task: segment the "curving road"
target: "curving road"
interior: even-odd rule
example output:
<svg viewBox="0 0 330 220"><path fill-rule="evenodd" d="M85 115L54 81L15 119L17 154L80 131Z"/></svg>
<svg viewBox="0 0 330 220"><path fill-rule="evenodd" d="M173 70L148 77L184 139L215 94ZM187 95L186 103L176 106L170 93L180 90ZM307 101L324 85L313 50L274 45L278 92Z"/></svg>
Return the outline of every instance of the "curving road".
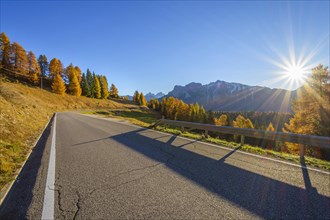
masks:
<svg viewBox="0 0 330 220"><path fill-rule="evenodd" d="M162 133L109 119L103 119L72 113L58 113L56 119L56 129L53 122L45 131L1 208L0 219L40 219L47 203L45 193L47 179L51 172L49 166L52 137L55 130L56 157L54 157L55 164L55 188L48 187L48 191L53 192L54 198L53 214L54 219L330 219L330 174L300 167L252 155Z"/></svg>

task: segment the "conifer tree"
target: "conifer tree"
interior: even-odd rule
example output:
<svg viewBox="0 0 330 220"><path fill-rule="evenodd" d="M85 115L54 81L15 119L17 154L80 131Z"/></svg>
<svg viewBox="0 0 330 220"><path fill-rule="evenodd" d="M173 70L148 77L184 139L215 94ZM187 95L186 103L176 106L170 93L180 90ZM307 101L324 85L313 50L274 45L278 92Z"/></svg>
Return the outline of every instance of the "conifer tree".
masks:
<svg viewBox="0 0 330 220"><path fill-rule="evenodd" d="M119 94L117 87L113 84L111 84L110 91L110 96L114 98L118 98L119 97L118 92Z"/></svg>
<svg viewBox="0 0 330 220"><path fill-rule="evenodd" d="M210 124L215 124L215 119L214 112L212 110L208 110L207 113L207 122Z"/></svg>
<svg viewBox="0 0 330 220"><path fill-rule="evenodd" d="M83 96L90 97L90 90L87 78L85 74L86 73L83 73L82 78L81 86L82 90L82 94Z"/></svg>
<svg viewBox="0 0 330 220"><path fill-rule="evenodd" d="M238 115L236 119L233 121L233 125L234 127L243 128L254 128L254 127L250 119L245 119L242 115Z"/></svg>
<svg viewBox="0 0 330 220"><path fill-rule="evenodd" d="M100 77L101 91L101 95L102 99L107 99L109 95L108 86L108 84L106 76L102 76Z"/></svg>
<svg viewBox="0 0 330 220"><path fill-rule="evenodd" d="M0 35L0 57L1 65L2 67L10 69L12 67L11 62L11 49L10 40L4 32L3 31Z"/></svg>
<svg viewBox="0 0 330 220"><path fill-rule="evenodd" d="M266 131L275 131L275 129L271 121L266 129Z"/></svg>
<svg viewBox="0 0 330 220"><path fill-rule="evenodd" d="M249 120L251 119L245 119L242 115L238 115L234 121L233 122L233 126L239 128L254 128L254 127L251 121ZM234 135L234 138L237 142L238 138L238 135Z"/></svg>
<svg viewBox="0 0 330 220"><path fill-rule="evenodd" d="M94 87L95 85L94 90L94 97L98 99L102 98L101 97L101 87L100 82L98 77L94 72L93 76L94 80Z"/></svg>
<svg viewBox="0 0 330 220"><path fill-rule="evenodd" d="M33 52L31 51L29 51L28 56L29 75L29 77L33 83L37 84L39 82L40 68L37 61L35 56Z"/></svg>
<svg viewBox="0 0 330 220"><path fill-rule="evenodd" d="M89 88L89 97L94 98L95 96L94 97L95 91L95 84L93 76L90 70L88 68L87 71L86 76Z"/></svg>
<svg viewBox="0 0 330 220"><path fill-rule="evenodd" d="M223 114L217 119L215 119L215 124L219 126L228 126L229 124L228 118L227 115Z"/></svg>
<svg viewBox="0 0 330 220"><path fill-rule="evenodd" d="M141 92L139 96L139 104L142 106L147 106L147 102L145 98L143 93Z"/></svg>
<svg viewBox="0 0 330 220"><path fill-rule="evenodd" d="M64 95L66 90L65 84L60 74L56 74L52 83L51 88L52 86L52 91L57 94Z"/></svg>
<svg viewBox="0 0 330 220"><path fill-rule="evenodd" d="M80 84L82 81L82 73L81 69L77 66L74 67L76 71L76 75L79 82Z"/></svg>
<svg viewBox="0 0 330 220"><path fill-rule="evenodd" d="M50 71L49 75L52 80L57 74L61 76L62 76L63 72L63 66L60 60L56 58L54 58L50 61L49 68L49 73Z"/></svg>
<svg viewBox="0 0 330 220"><path fill-rule="evenodd" d="M80 96L82 91L78 79L77 75L78 75L77 71L73 66L71 63L66 69L66 75L68 75L69 80L69 84L68 88L70 93L71 94L78 97Z"/></svg>
<svg viewBox="0 0 330 220"><path fill-rule="evenodd" d="M49 69L49 65L46 55L40 55L38 59L38 63L40 68L41 76L41 89L43 86L43 80L47 75Z"/></svg>
<svg viewBox="0 0 330 220"><path fill-rule="evenodd" d="M23 47L16 42L14 42L11 48L12 52L12 56L11 56L15 71L22 72L20 73L27 74L28 72L28 59L27 54Z"/></svg>
<svg viewBox="0 0 330 220"><path fill-rule="evenodd" d="M312 72L303 87L298 93L298 97L293 103L294 117L290 119L289 124L286 123L283 131L301 134L317 135L322 136L330 136L330 78L328 68L320 64L316 67L312 69ZM325 150L317 149L309 149L309 153L315 156L320 157L324 156L325 157L330 158L330 153ZM292 152L298 153L301 147L297 144L290 143L286 143L287 149L289 152L294 153Z"/></svg>
<svg viewBox="0 0 330 220"><path fill-rule="evenodd" d="M139 100L140 95L138 91L136 90L133 96L133 101L138 104L139 104L140 101Z"/></svg>

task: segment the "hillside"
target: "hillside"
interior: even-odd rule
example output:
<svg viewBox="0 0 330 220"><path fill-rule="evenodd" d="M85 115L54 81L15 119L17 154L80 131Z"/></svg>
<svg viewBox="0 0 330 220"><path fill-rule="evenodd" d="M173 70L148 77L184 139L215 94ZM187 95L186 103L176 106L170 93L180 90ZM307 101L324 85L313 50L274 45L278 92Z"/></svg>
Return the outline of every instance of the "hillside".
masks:
<svg viewBox="0 0 330 220"><path fill-rule="evenodd" d="M184 86L175 86L173 90L167 94L167 97L172 96L181 99L187 103L193 103L197 102L205 107L205 109L209 109L215 111L248 111L271 112L291 112L291 105L292 101L296 96L296 91L290 91L282 89L271 89L266 87L254 86L250 86L237 83L230 83L218 80L218 81L203 85L200 83L191 83Z"/></svg>
<svg viewBox="0 0 330 220"><path fill-rule="evenodd" d="M76 97L68 95L62 96L35 87L31 87L17 83L8 82L5 78L0 78L0 104L1 108L0 113L0 125L1 129L0 148L0 190L4 184L10 180L14 171L18 168L20 162L24 161L26 154L31 148L36 139L54 112L73 110L100 109L135 109L140 107L133 104L123 104L119 102L110 100L94 99L83 97Z"/></svg>

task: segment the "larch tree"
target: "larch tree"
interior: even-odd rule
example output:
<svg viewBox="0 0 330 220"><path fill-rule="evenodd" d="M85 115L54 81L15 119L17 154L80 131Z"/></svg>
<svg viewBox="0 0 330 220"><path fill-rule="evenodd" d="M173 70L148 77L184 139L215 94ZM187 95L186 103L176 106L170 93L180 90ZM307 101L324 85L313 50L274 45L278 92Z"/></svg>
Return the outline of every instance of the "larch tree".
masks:
<svg viewBox="0 0 330 220"><path fill-rule="evenodd" d="M11 49L10 40L7 35L3 32L0 35L0 56L1 66L5 68L11 68Z"/></svg>
<svg viewBox="0 0 330 220"><path fill-rule="evenodd" d="M76 69L74 68L72 64L70 64L66 69L66 75L68 75L69 80L69 84L68 88L70 93L71 94L78 97L81 95L82 91L80 84L77 77L78 73Z"/></svg>
<svg viewBox="0 0 330 220"><path fill-rule="evenodd" d="M82 73L81 69L77 66L73 67L75 68L77 77L80 84L82 81Z"/></svg>
<svg viewBox="0 0 330 220"><path fill-rule="evenodd" d="M147 102L145 98L143 93L141 91L139 98L139 104L142 106L147 106Z"/></svg>
<svg viewBox="0 0 330 220"><path fill-rule="evenodd" d="M245 119L242 115L238 115L234 121L233 122L233 126L239 128L254 128L254 127L250 119ZM234 135L234 140L238 141L238 135Z"/></svg>
<svg viewBox="0 0 330 220"><path fill-rule="evenodd" d="M60 60L56 58L54 58L50 61L49 68L49 77L52 79L54 79L55 76L58 75L62 76L63 72L63 66Z"/></svg>
<svg viewBox="0 0 330 220"><path fill-rule="evenodd" d="M138 91L136 90L133 96L133 101L138 104L139 104L139 97L140 95Z"/></svg>
<svg viewBox="0 0 330 220"><path fill-rule="evenodd" d="M228 126L229 124L228 118L226 114L222 114L219 118L215 119L215 124L219 126Z"/></svg>
<svg viewBox="0 0 330 220"><path fill-rule="evenodd" d="M103 99L107 99L109 95L108 86L108 82L106 76L100 76L101 92L101 98Z"/></svg>
<svg viewBox="0 0 330 220"><path fill-rule="evenodd" d="M94 87L95 85L94 90L94 98L100 99L101 97L101 87L99 79L97 75L95 74L93 74L94 82Z"/></svg>
<svg viewBox="0 0 330 220"><path fill-rule="evenodd" d="M35 56L33 52L31 51L29 51L28 56L28 60L29 76L30 80L35 84L37 84L39 82L40 68Z"/></svg>
<svg viewBox="0 0 330 220"><path fill-rule="evenodd" d="M110 91L110 96L114 98L119 98L119 93L118 95L119 92L117 88L114 84L111 84Z"/></svg>
<svg viewBox="0 0 330 220"><path fill-rule="evenodd" d="M13 65L15 70L23 74L28 74L28 59L27 54L25 50L21 45L16 42L15 41L12 45L11 49L12 53L12 57L11 55Z"/></svg>
<svg viewBox="0 0 330 220"><path fill-rule="evenodd" d="M271 121L266 129L266 131L275 131L275 129Z"/></svg>
<svg viewBox="0 0 330 220"><path fill-rule="evenodd" d="M302 88L298 92L298 97L293 103L293 108L294 115L289 122L285 124L283 131L288 132L303 134L325 136L330 136L330 81L328 68L320 64L317 67L313 68L311 74ZM325 157L330 158L330 152L315 148L310 148L307 153L320 158ZM287 150L292 153L299 153L301 145L290 143L286 143Z"/></svg>
<svg viewBox="0 0 330 220"><path fill-rule="evenodd" d="M56 74L53 80L51 87L52 87L52 91L57 94L64 95L66 90L65 84L60 74Z"/></svg>
<svg viewBox="0 0 330 220"><path fill-rule="evenodd" d="M239 128L254 128L253 124L250 119L247 118L246 120L242 115L238 115L236 119L233 122L233 126Z"/></svg>

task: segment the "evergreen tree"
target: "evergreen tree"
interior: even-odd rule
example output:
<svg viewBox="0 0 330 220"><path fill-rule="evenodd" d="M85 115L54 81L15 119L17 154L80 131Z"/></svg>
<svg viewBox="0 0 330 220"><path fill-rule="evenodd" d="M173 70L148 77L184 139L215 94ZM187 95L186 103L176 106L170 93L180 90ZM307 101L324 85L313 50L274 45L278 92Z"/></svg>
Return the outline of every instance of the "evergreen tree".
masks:
<svg viewBox="0 0 330 220"><path fill-rule="evenodd" d="M133 101L138 104L139 104L140 101L139 100L140 95L138 91L136 90L133 96Z"/></svg>
<svg viewBox="0 0 330 220"><path fill-rule="evenodd" d="M64 95L66 90L65 84L60 74L56 74L52 83L51 88L52 86L52 91L57 94Z"/></svg>
<svg viewBox="0 0 330 220"><path fill-rule="evenodd" d="M3 31L0 35L0 57L1 65L2 67L10 69L12 67L11 62L11 49L10 40L4 32Z"/></svg>
<svg viewBox="0 0 330 220"><path fill-rule="evenodd" d="M33 83L37 84L39 80L40 70L40 68L37 61L35 56L33 52L31 51L29 51L28 56L29 75L30 78Z"/></svg>
<svg viewBox="0 0 330 220"><path fill-rule="evenodd" d="M54 79L55 76L58 75L62 76L63 72L63 66L60 60L56 58L54 58L50 61L49 68L49 73L50 71L49 75L51 79Z"/></svg>
<svg viewBox="0 0 330 220"><path fill-rule="evenodd" d="M66 69L66 75L68 75L69 80L69 84L68 88L70 93L71 94L75 96L80 96L82 92L79 81L78 80L78 76L77 78L78 73L76 69L74 68L72 64L70 64Z"/></svg>
<svg viewBox="0 0 330 220"><path fill-rule="evenodd" d="M139 104L142 106L147 106L147 102L145 98L143 93L141 91L139 98Z"/></svg>
<svg viewBox="0 0 330 220"><path fill-rule="evenodd" d="M95 91L95 84L93 76L90 70L88 68L87 71L86 76L89 88L89 97L94 98L95 96L94 97Z"/></svg>
<svg viewBox="0 0 330 220"><path fill-rule="evenodd" d="M215 119L214 112L212 110L208 110L207 113L207 123L211 124L215 124Z"/></svg>
<svg viewBox="0 0 330 220"><path fill-rule="evenodd" d="M101 89L101 95L102 99L107 99L109 95L108 86L108 82L106 76L102 76L100 77Z"/></svg>
<svg viewBox="0 0 330 220"><path fill-rule="evenodd" d="M11 48L12 52L12 62L14 66L15 71L22 72L20 73L26 74L29 72L28 67L28 59L27 54L23 47L16 42L14 42Z"/></svg>
<svg viewBox="0 0 330 220"><path fill-rule="evenodd" d="M110 91L110 96L114 98L118 98L119 97L118 92L119 94L117 87L113 84L111 84Z"/></svg>
<svg viewBox="0 0 330 220"><path fill-rule="evenodd" d="M46 55L40 55L38 59L38 63L40 68L41 76L41 89L43 86L43 80L47 75L49 67L49 65Z"/></svg>
<svg viewBox="0 0 330 220"><path fill-rule="evenodd" d="M85 74L86 73L83 73L82 78L81 86L82 90L82 94L83 96L90 97L90 90L87 78Z"/></svg>
<svg viewBox="0 0 330 220"><path fill-rule="evenodd" d="M94 80L94 87L95 85L94 90L94 97L98 99L102 98L101 97L101 87L100 82L98 77L94 72L93 76Z"/></svg>

